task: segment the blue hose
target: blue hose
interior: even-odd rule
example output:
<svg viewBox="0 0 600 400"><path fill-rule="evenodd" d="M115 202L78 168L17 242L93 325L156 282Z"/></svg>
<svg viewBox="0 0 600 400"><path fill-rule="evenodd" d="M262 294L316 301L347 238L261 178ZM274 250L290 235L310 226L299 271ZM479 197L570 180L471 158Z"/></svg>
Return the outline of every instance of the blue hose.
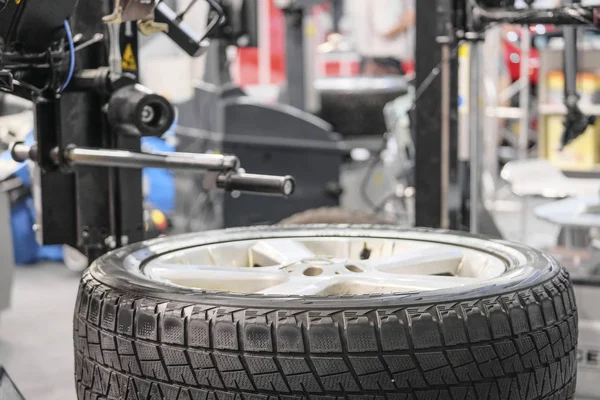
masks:
<svg viewBox="0 0 600 400"><path fill-rule="evenodd" d="M75 48L71 28L68 20L64 20L64 26L68 41L69 47L70 56L70 60L69 71L67 77L60 90L60 92L63 92L69 84L72 79L74 73L75 67Z"/></svg>

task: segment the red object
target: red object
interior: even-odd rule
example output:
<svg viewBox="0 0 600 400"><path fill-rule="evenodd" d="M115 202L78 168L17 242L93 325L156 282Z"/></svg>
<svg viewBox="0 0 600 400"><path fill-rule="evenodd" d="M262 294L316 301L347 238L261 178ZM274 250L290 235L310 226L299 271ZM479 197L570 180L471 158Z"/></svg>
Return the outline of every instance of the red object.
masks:
<svg viewBox="0 0 600 400"><path fill-rule="evenodd" d="M270 22L269 27L269 48L270 60L266 61L270 63L270 82L260 82L260 60L258 48L238 48L239 75L237 83L243 86L249 85L266 84L281 84L285 79L285 22L284 17L280 9L275 6L273 0L269 0L270 5L269 12L269 18Z"/></svg>
<svg viewBox="0 0 600 400"><path fill-rule="evenodd" d="M516 81L520 79L521 67L521 50L519 45L505 39L503 40L504 46L504 60L508 69L511 80ZM532 47L530 52L529 75L531 85L537 85L539 77L540 57L540 53L538 49Z"/></svg>
<svg viewBox="0 0 600 400"><path fill-rule="evenodd" d="M403 72L406 74L407 74L411 75L415 73L415 62L413 61L407 61L402 63Z"/></svg>
<svg viewBox="0 0 600 400"><path fill-rule="evenodd" d="M520 79L520 65L521 56L520 41L511 41L505 38L503 41L504 59L512 81L516 81ZM537 85L539 79L540 57L540 50L534 46L533 39L530 53L529 74L531 85ZM554 26L544 24L543 29L547 33L555 32L558 29ZM536 33L536 29L540 26L530 26L530 31L533 38L541 35ZM519 30L513 31L520 39L521 35L521 31Z"/></svg>
<svg viewBox="0 0 600 400"><path fill-rule="evenodd" d="M327 61L329 62L325 62L325 76L329 77L333 77L338 76L341 74L341 66L340 62L332 61Z"/></svg>

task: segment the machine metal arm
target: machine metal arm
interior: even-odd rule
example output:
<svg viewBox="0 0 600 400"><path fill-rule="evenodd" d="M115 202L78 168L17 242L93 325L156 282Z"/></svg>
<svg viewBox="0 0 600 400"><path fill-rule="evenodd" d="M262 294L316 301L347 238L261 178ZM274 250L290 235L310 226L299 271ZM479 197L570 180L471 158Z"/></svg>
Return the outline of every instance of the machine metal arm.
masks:
<svg viewBox="0 0 600 400"><path fill-rule="evenodd" d="M219 172L212 178L212 182L206 182L207 188L216 187L231 191L254 192L273 195L286 196L293 194L295 187L295 182L292 176L279 176L248 174L240 168L240 162L237 156L187 153L149 153L120 150L96 149L69 146L61 153L58 148L54 148L51 155L56 165L110 167L137 169L148 168L159 168L175 170L185 170ZM16 142L11 145L11 154L14 160L21 162L38 159L38 145L29 146L21 142Z"/></svg>
<svg viewBox="0 0 600 400"><path fill-rule="evenodd" d="M579 108L578 103L580 97L577 91L577 81L578 63L577 54L578 50L577 43L577 26L565 26L563 30L564 38L564 69L565 81L564 96L567 113L564 123L564 131L561 140L561 149L585 132L589 126L595 123L597 117L584 115ZM579 6L580 0L567 0L566 3L570 3L571 6Z"/></svg>

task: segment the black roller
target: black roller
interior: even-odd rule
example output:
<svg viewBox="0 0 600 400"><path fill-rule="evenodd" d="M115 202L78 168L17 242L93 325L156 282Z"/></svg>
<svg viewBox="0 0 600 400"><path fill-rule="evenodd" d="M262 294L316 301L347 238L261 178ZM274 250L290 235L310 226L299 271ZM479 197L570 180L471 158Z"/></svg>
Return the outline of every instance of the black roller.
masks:
<svg viewBox="0 0 600 400"><path fill-rule="evenodd" d="M161 136L171 127L175 119L175 111L171 103L165 98L152 92L142 85L137 84L124 87L116 91L111 97L108 106L108 115L110 124L114 127L123 126L134 126L140 132L142 136Z"/></svg>
<svg viewBox="0 0 600 400"><path fill-rule="evenodd" d="M296 185L294 178L290 176L277 176L239 173L237 174L229 174L220 176L217 182L217 186L228 191L255 192L263 194L269 194L288 197L294 193Z"/></svg>

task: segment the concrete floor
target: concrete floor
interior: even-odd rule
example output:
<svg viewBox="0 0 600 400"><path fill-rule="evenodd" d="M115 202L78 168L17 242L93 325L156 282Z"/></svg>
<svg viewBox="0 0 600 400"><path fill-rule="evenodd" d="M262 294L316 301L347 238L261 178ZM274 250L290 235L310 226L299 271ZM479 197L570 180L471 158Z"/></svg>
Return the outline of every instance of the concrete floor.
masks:
<svg viewBox="0 0 600 400"><path fill-rule="evenodd" d="M9 374L28 400L71 400L76 398L73 380L72 317L79 276L60 264L46 264L31 267L20 267L16 269L13 291L13 304L11 308L0 315L0 363L4 364ZM536 220L530 210L527 220L528 230L525 243L539 247L549 247L555 242L558 232L557 228L549 224ZM507 239L521 241L520 222L520 212L514 211L498 211L493 213L499 228ZM542 202L538 201L530 201L529 209Z"/></svg>
<svg viewBox="0 0 600 400"><path fill-rule="evenodd" d="M58 264L45 264L36 266L17 268L14 282L12 308L0 313L0 360L17 386L18 386L27 400L72 400L76 398L73 374L72 318L79 279L79 275Z"/></svg>

